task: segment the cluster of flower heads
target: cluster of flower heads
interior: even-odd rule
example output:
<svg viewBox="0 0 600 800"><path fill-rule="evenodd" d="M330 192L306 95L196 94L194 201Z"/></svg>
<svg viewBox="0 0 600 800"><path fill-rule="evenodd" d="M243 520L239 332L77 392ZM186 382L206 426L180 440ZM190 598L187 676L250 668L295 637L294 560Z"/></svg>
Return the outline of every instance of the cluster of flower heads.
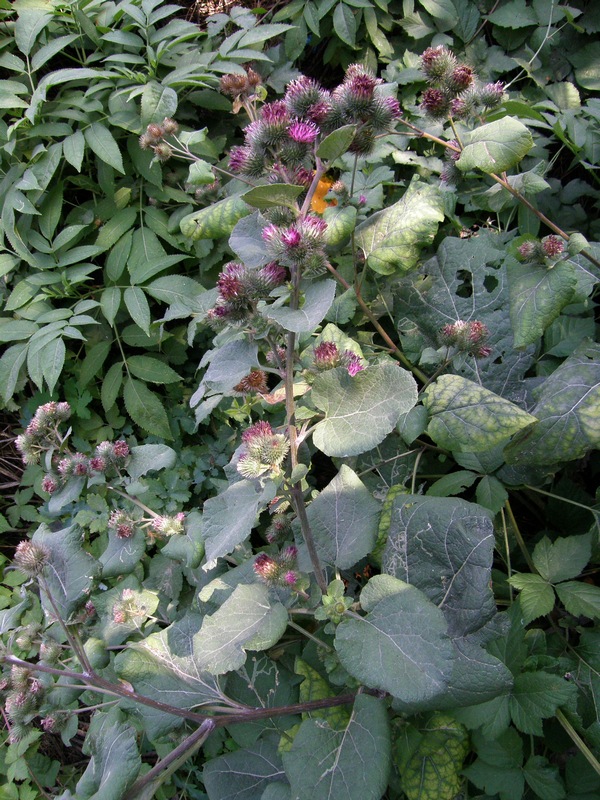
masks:
<svg viewBox="0 0 600 800"><path fill-rule="evenodd" d="M361 359L357 354L350 350L345 350L341 352L335 343L330 341L323 341L313 349L313 362L315 369L321 372L341 366L346 368L350 376L354 376L365 368Z"/></svg>
<svg viewBox="0 0 600 800"><path fill-rule="evenodd" d="M561 256L565 249L565 243L559 236L553 235L549 235L540 241L536 240L527 240L520 245L517 249L518 258L522 261L530 263L545 264L549 261L553 262Z"/></svg>
<svg viewBox="0 0 600 800"><path fill-rule="evenodd" d="M52 494L62 487L71 477L88 477L97 474L105 474L113 470L118 471L125 463L130 454L129 446L125 440L119 440L115 442L105 441L99 444L91 457L78 452L65 455L56 463L56 473L47 473L42 480L42 489L47 493Z"/></svg>
<svg viewBox="0 0 600 800"><path fill-rule="evenodd" d="M295 571L298 552L295 545L286 545L278 555L274 557L264 553L260 553L255 560L253 568L257 576L269 586L293 587L298 582L298 573Z"/></svg>
<svg viewBox="0 0 600 800"><path fill-rule="evenodd" d="M274 433L269 422L259 421L242 433L242 441L244 448L239 457L237 465L238 473L247 478L256 478L266 474L279 472L281 466L289 450L289 442L286 435Z"/></svg>
<svg viewBox="0 0 600 800"><path fill-rule="evenodd" d="M398 102L395 98L383 96L377 88L383 83L361 65L355 64L348 68L343 83L330 93L314 80L303 75L288 85L283 99L263 105L257 118L245 128L245 144L232 149L230 156L230 170L251 177L258 177L279 164L287 169L298 170L297 180L302 180L301 170L313 167L310 159L319 141L334 130L349 124L357 125L357 131L349 150L363 156L373 150L376 135L387 130L401 114ZM232 95L234 82L243 82L243 76L230 75L222 79L222 90Z"/></svg>
<svg viewBox="0 0 600 800"><path fill-rule="evenodd" d="M262 231L262 238L265 243L269 256L291 268L301 269L304 274L316 274L324 268L326 263L325 244L325 234L328 225L321 217L309 214L289 225L268 224Z"/></svg>
<svg viewBox="0 0 600 800"><path fill-rule="evenodd" d="M420 65L430 84L421 97L421 109L434 119L443 119L450 115L458 119L467 117L482 110L496 108L502 101L504 88L501 82L482 84L478 82L472 68L466 64L460 63L448 48L441 46L427 48L422 55Z"/></svg>
<svg viewBox="0 0 600 800"><path fill-rule="evenodd" d="M159 161L164 162L168 160L173 154L172 147L165 141L165 137L174 136L179 132L179 126L177 122L170 118L165 118L161 124L156 123L152 123L147 126L146 131L139 137L139 145L142 150L152 150Z"/></svg>
<svg viewBox="0 0 600 800"><path fill-rule="evenodd" d="M132 589L126 588L121 593L120 601L115 604L112 609L112 618L114 623L119 624L126 624L143 617L147 616L147 609L140 601L139 595Z"/></svg>
<svg viewBox="0 0 600 800"><path fill-rule="evenodd" d="M49 402L39 407L23 433L16 437L15 446L22 456L23 462L28 465L38 463L43 452L50 447L56 446L59 440L58 427L61 423L69 419L72 411L68 402Z"/></svg>
<svg viewBox="0 0 600 800"><path fill-rule="evenodd" d="M232 73L224 75L220 81L220 91L224 94L229 96L236 101L240 102L254 95L262 82L261 77L254 69L247 67L244 73Z"/></svg>
<svg viewBox="0 0 600 800"><path fill-rule="evenodd" d="M490 333L488 327L481 322L476 320L469 322L459 320L455 323L445 325L440 332L440 336L442 343L449 347L455 347L458 351L468 353L480 359L489 356L493 350L487 343Z"/></svg>
<svg viewBox="0 0 600 800"><path fill-rule="evenodd" d="M219 294L216 304L207 314L208 321L213 325L232 324L243 325L253 316L258 300L267 296L274 289L284 284L287 279L287 270L282 266L274 261L258 269L251 269L238 262L230 262L224 267L217 280L217 287Z"/></svg>
<svg viewBox="0 0 600 800"><path fill-rule="evenodd" d="M39 715L39 710L45 695L45 687L41 680L34 675L30 670L13 664L10 674L0 679L0 691L6 694L4 705L4 710L10 722L9 742L14 743L21 741L31 730L30 724L35 717Z"/></svg>

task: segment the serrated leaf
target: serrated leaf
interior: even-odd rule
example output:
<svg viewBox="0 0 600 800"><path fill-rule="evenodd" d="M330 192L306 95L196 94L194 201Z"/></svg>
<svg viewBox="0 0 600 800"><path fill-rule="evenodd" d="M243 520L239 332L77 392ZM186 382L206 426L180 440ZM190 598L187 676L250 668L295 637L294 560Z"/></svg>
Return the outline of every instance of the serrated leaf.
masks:
<svg viewBox="0 0 600 800"><path fill-rule="evenodd" d="M44 575L54 602L61 614L62 619L67 621L73 612L88 599L90 590L99 571L98 562L82 548L84 533L76 524L54 531L43 523L36 531L32 539L34 543L45 547L49 553L48 563L44 570ZM50 614L55 615L50 603L43 590L41 594L43 604Z"/></svg>
<svg viewBox="0 0 600 800"><path fill-rule="evenodd" d="M70 136L66 137L63 141L63 152L65 160L74 167L77 172L80 172L83 160L85 149L85 137L81 131L77 130Z"/></svg>
<svg viewBox="0 0 600 800"><path fill-rule="evenodd" d="M593 619L600 619L600 588L584 582L568 581L559 584L555 587L556 593L568 612L575 616L583 616Z"/></svg>
<svg viewBox="0 0 600 800"><path fill-rule="evenodd" d="M115 318L120 306L121 300L121 288L114 286L105 288L100 298L101 309L104 316L110 325L113 326Z"/></svg>
<svg viewBox="0 0 600 800"><path fill-rule="evenodd" d="M561 800L566 797L566 793L565 788L560 776L558 766L550 764L546 758L542 756L531 756L524 766L523 773L526 781L531 788L541 800Z"/></svg>
<svg viewBox="0 0 600 800"><path fill-rule="evenodd" d="M498 120L480 126L471 131L464 134L462 140L463 148L459 159L455 162L457 167L464 172L473 169L479 169L486 173L502 173L517 165L533 146L533 138L529 130L518 120L508 115Z"/></svg>
<svg viewBox="0 0 600 800"><path fill-rule="evenodd" d="M123 397L127 411L134 422L149 433L169 440L173 438L171 432L167 415L164 407L158 396L149 390L142 382L128 377L125 382Z"/></svg>
<svg viewBox="0 0 600 800"><path fill-rule="evenodd" d="M146 444L132 447L130 456L125 469L132 479L136 480L151 471L171 468L175 465L177 458L176 452L171 448L162 444Z"/></svg>
<svg viewBox="0 0 600 800"><path fill-rule="evenodd" d="M479 482L476 488L476 497L477 503L497 514L504 506L508 498L508 493L501 482L495 477L491 475L484 475Z"/></svg>
<svg viewBox="0 0 600 800"><path fill-rule="evenodd" d="M481 734L476 734L478 758L474 763L464 769L464 773L471 782L491 796L498 794L501 800L521 800L524 788L524 779L522 769L522 742L517 732L511 728L492 740L486 740L480 744Z"/></svg>
<svg viewBox="0 0 600 800"><path fill-rule="evenodd" d="M27 358L28 350L28 343L19 343L8 348L0 358L0 383L3 398L6 403L12 397L18 380L20 371Z"/></svg>
<svg viewBox="0 0 600 800"><path fill-rule="evenodd" d="M272 185L257 186L244 193L243 200L249 205L258 209L266 209L281 206L285 206L295 210L298 207L296 201L300 194L305 191L306 187L288 184L270 184Z"/></svg>
<svg viewBox="0 0 600 800"><path fill-rule="evenodd" d="M85 140L89 147L98 157L102 161L112 167L118 172L124 174L124 170L122 158L118 145L111 132L106 126L99 122L93 122L90 126L84 129L84 134Z"/></svg>
<svg viewBox="0 0 600 800"><path fill-rule="evenodd" d="M357 23L353 12L345 3L341 2L335 6L333 17L333 25L335 33L344 43L353 48L356 46L356 37Z"/></svg>
<svg viewBox="0 0 600 800"><path fill-rule="evenodd" d="M45 345L40 351L40 357L43 375L49 390L52 394L61 374L65 361L66 349L63 339L59 337Z"/></svg>
<svg viewBox="0 0 600 800"><path fill-rule="evenodd" d="M136 324L148 335L150 326L151 318L150 310L148 302L144 292L141 288L132 286L126 288L123 295L124 302L131 317Z"/></svg>
<svg viewBox="0 0 600 800"><path fill-rule="evenodd" d="M509 583L520 591L519 601L522 612L523 625L527 625L533 620L550 613L554 607L555 597L553 587L545 580L537 574L516 574L509 578Z"/></svg>
<svg viewBox="0 0 600 800"><path fill-rule="evenodd" d="M535 418L514 404L477 384L458 375L442 375L424 391L423 404L429 412L430 420L427 431L429 436L439 445L451 450L474 452L485 451L509 438L513 434L535 422Z"/></svg>
<svg viewBox="0 0 600 800"><path fill-rule="evenodd" d="M581 458L592 448L600 445L600 416L598 412L600 405L600 344L583 342L574 353L555 370L537 390L538 401L532 411L538 421L532 428L517 436L504 451L507 463L517 465L539 464L547 466L559 462Z"/></svg>
<svg viewBox="0 0 600 800"><path fill-rule="evenodd" d="M541 671L536 672L525 672L516 676L510 702L510 709L511 717L517 729L522 732L539 736L543 735L542 720L553 716L557 708L569 702L577 690L575 685L567 683L563 678Z"/></svg>
<svg viewBox="0 0 600 800"><path fill-rule="evenodd" d="M509 2L505 3L488 16L488 20L494 24L504 28L515 29L539 24L534 9L526 5L525 0L509 0Z"/></svg>
<svg viewBox="0 0 600 800"><path fill-rule="evenodd" d="M145 86L141 96L141 118L142 128L151 123L162 123L163 119L173 117L176 113L178 102L177 94L175 90L169 87L159 84L154 81L150 81Z"/></svg>
<svg viewBox="0 0 600 800"><path fill-rule="evenodd" d="M198 305L198 296L205 293L205 291L201 284L189 277L182 275L170 275L158 278L144 287L147 294L163 302L174 305L180 305L184 307L196 309Z"/></svg>
<svg viewBox="0 0 600 800"><path fill-rule="evenodd" d="M165 363L156 358L149 356L140 356L134 355L128 357L127 364L132 374L136 377L146 382L152 383L163 384L178 382L182 380L181 376Z"/></svg>
<svg viewBox="0 0 600 800"><path fill-rule="evenodd" d="M284 753L283 760L287 776L292 788L292 796L298 800L329 800L333 797L343 800L379 800L387 785L390 766L391 747L389 725L384 704L381 700L363 694L357 696L348 725L344 731L336 731L320 720L307 720L302 723L289 752Z"/></svg>
<svg viewBox="0 0 600 800"><path fill-rule="evenodd" d="M534 565L542 577L550 583L556 583L577 577L584 569L591 557L592 553L591 533L583 535L557 538L553 543L546 536L537 543L532 555Z"/></svg>
<svg viewBox="0 0 600 800"><path fill-rule="evenodd" d="M452 670L453 648L447 633L447 623L442 613L416 588L398 581L399 591L376 604L365 617L345 618L336 629L335 646L342 664L352 676L368 686L386 691L401 700L415 704L430 700L443 693Z"/></svg>
<svg viewBox="0 0 600 800"><path fill-rule="evenodd" d="M514 347L522 347L537 342L551 323L558 317L562 309L570 302L577 280L573 264L568 261L560 261L550 269L527 264L520 264L515 261L509 264L507 272L509 280L510 293L510 313L514 334Z"/></svg>
<svg viewBox="0 0 600 800"><path fill-rule="evenodd" d="M252 748L239 749L231 753L226 753L205 763L203 771L203 782L210 800L255 800L264 796L263 792L271 785L279 786L285 779L281 758L272 740L259 740Z"/></svg>
<svg viewBox="0 0 600 800"><path fill-rule="evenodd" d="M298 333L312 332L323 319L327 313L333 302L336 290L336 282L330 279L325 279L309 284L305 289L302 307L298 309L268 307L262 312L266 317L276 322L286 330Z"/></svg>
<svg viewBox="0 0 600 800"><path fill-rule="evenodd" d="M369 553L374 545L376 538L380 506L353 470L343 464L338 474L319 494L308 507L307 514L319 556L325 564L332 564L341 569L348 569Z"/></svg>
<svg viewBox="0 0 600 800"><path fill-rule="evenodd" d="M115 707L106 713L98 712L94 714L90 723L82 751L91 758L76 787L77 796L83 800L120 800L135 780L141 766L141 757L138 750L136 732L134 727L124 722L122 712Z"/></svg>
<svg viewBox="0 0 600 800"><path fill-rule="evenodd" d="M344 125L334 131L326 136L319 145L316 155L322 160L332 162L346 152L353 140L357 129L356 125Z"/></svg>
<svg viewBox="0 0 600 800"><path fill-rule="evenodd" d="M446 616L450 635L462 636L477 630L494 614L495 604L490 585L490 578L494 546L493 525L489 513L479 506L459 499L427 497L403 494L396 494L388 511L391 516L386 545L382 557L382 571L420 589Z"/></svg>
<svg viewBox="0 0 600 800"><path fill-rule="evenodd" d="M126 232L132 228L137 218L138 210L128 207L120 210L105 223L101 228L96 239L95 245L103 250L111 248Z"/></svg>
<svg viewBox="0 0 600 800"><path fill-rule="evenodd" d="M316 425L313 435L313 442L321 451L331 456L343 456L356 455L374 448L393 430L401 415L411 409L417 402L417 386L410 373L394 365L385 364L366 368L351 377L345 368L336 368L320 374L313 380L312 399L316 407L325 413L325 418Z"/></svg>
<svg viewBox="0 0 600 800"><path fill-rule="evenodd" d="M228 235L232 232L238 220L252 212L246 202L240 196L233 196L217 202L206 208L188 215L183 218L180 223L180 229L183 235L191 238L195 241L202 239L219 239Z"/></svg>
<svg viewBox="0 0 600 800"><path fill-rule="evenodd" d="M355 235L356 244L364 251L368 266L380 274L388 275L398 272L405 273L416 266L421 248L432 241L439 223L444 220L444 206L440 190L434 186L413 181L404 195L398 202L374 214L356 228Z"/></svg>
<svg viewBox="0 0 600 800"><path fill-rule="evenodd" d="M152 634L140 642L131 643L128 649L117 657L114 665L118 675L131 683L139 693L172 706L189 710L221 699L221 693L216 678L206 672L199 669L194 639L202 623L200 614L188 614L159 633ZM183 724L183 719L146 706L139 706L138 713L142 716L146 733L152 740Z"/></svg>
<svg viewBox="0 0 600 800"><path fill-rule="evenodd" d="M112 408L116 400L122 385L124 366L122 362L117 362L109 368L102 383L101 392L101 400L104 411L107 412Z"/></svg>

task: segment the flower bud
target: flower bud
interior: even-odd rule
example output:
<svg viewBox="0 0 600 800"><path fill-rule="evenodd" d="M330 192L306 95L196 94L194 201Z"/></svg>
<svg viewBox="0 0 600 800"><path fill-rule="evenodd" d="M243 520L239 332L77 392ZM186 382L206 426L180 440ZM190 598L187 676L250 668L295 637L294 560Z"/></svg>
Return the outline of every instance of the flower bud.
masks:
<svg viewBox="0 0 600 800"><path fill-rule="evenodd" d="M50 474L46 474L42 480L41 488L45 492L49 494L56 492L59 487L58 482L54 476Z"/></svg>
<svg viewBox="0 0 600 800"><path fill-rule="evenodd" d="M165 135L176 135L179 131L179 125L174 119L166 117L163 121L162 126Z"/></svg>
<svg viewBox="0 0 600 800"><path fill-rule="evenodd" d="M155 156L159 162L165 162L171 158L172 154L172 149L166 142L162 142L153 147Z"/></svg>
<svg viewBox="0 0 600 800"><path fill-rule="evenodd" d="M34 577L41 574L50 557L50 552L46 547L35 543L29 540L21 541L15 550L14 561L15 566L22 572L30 577Z"/></svg>
<svg viewBox="0 0 600 800"><path fill-rule="evenodd" d="M544 253L547 257L553 258L561 254L565 248L565 243L561 238L555 235L551 235L544 238L541 243Z"/></svg>
<svg viewBox="0 0 600 800"><path fill-rule="evenodd" d="M450 100L439 88L427 88L423 94L421 100L421 107L423 111L434 119L439 119L447 116L450 110Z"/></svg>
<svg viewBox="0 0 600 800"><path fill-rule="evenodd" d="M420 66L430 82L435 83L440 81L452 70L456 67L456 60L453 54L445 46L441 45L440 46L427 48L423 53L420 60Z"/></svg>

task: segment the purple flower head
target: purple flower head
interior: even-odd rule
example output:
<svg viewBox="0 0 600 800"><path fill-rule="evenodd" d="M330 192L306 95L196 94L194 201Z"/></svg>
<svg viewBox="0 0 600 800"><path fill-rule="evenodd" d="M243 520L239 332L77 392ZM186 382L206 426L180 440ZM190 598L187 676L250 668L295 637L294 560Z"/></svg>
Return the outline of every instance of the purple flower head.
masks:
<svg viewBox="0 0 600 800"><path fill-rule="evenodd" d="M312 122L295 121L290 126L288 130L289 135L295 142L311 144L315 141L319 134L319 128Z"/></svg>
<svg viewBox="0 0 600 800"><path fill-rule="evenodd" d="M279 576L280 570L280 566L272 557L265 553L260 553L256 558L252 568L259 577L268 582L275 582Z"/></svg>
<svg viewBox="0 0 600 800"><path fill-rule="evenodd" d="M297 248L301 244L302 240L302 236L299 230L294 226L290 226L289 228L281 232L281 240L286 248Z"/></svg>
<svg viewBox="0 0 600 800"><path fill-rule="evenodd" d="M565 246L563 240L559 237L555 235L546 236L542 241L542 247L546 256L551 257L555 257L561 254L564 250Z"/></svg>
<svg viewBox="0 0 600 800"><path fill-rule="evenodd" d="M402 116L402 112L399 101L393 97L384 97L383 102L393 119L397 119Z"/></svg>
<svg viewBox="0 0 600 800"><path fill-rule="evenodd" d="M298 577L296 573L292 570L288 570L285 574L283 578L284 582L289 586L293 586L297 583Z"/></svg>
<svg viewBox="0 0 600 800"><path fill-rule="evenodd" d="M363 194L361 194L358 199L358 204L359 206L363 206L366 205L367 201L367 197Z"/></svg>
<svg viewBox="0 0 600 800"><path fill-rule="evenodd" d="M448 99L440 89L434 88L427 88L422 96L421 107L424 112L435 118L446 116L450 108L450 104Z"/></svg>
<svg viewBox="0 0 600 800"><path fill-rule="evenodd" d="M452 72L450 76L450 87L455 91L463 91L473 84L474 80L474 76L472 68L464 64L459 64Z"/></svg>
<svg viewBox="0 0 600 800"><path fill-rule="evenodd" d="M485 84L479 91L479 98L481 103L488 107L493 108L501 103L504 93L504 84L500 82L499 82Z"/></svg>
<svg viewBox="0 0 600 800"><path fill-rule="evenodd" d="M250 155L250 148L243 146L236 146L231 149L229 159L229 167L232 172L237 174L244 172L248 164Z"/></svg>
<svg viewBox="0 0 600 800"><path fill-rule="evenodd" d="M450 104L450 112L454 117L459 119L467 116L468 112L468 105L463 98L458 97L453 99Z"/></svg>
<svg viewBox="0 0 600 800"><path fill-rule="evenodd" d="M359 356L347 349L342 355L342 360L347 369L349 375L353 377L360 371L364 370L364 367Z"/></svg>
<svg viewBox="0 0 600 800"><path fill-rule="evenodd" d="M84 476L88 475L89 471L89 460L84 454L80 453L75 453L72 458L72 470L74 475L79 476Z"/></svg>
<svg viewBox="0 0 600 800"><path fill-rule="evenodd" d="M261 268L258 273L260 279L266 284L266 288L270 290L271 289L284 284L287 279L287 270L276 262L271 262L262 268Z"/></svg>
<svg viewBox="0 0 600 800"><path fill-rule="evenodd" d="M49 494L53 494L58 488L58 482L53 476L48 474L49 475L45 475L42 481L42 490Z"/></svg>
<svg viewBox="0 0 600 800"><path fill-rule="evenodd" d="M119 440L113 444L113 452L115 457L121 459L127 458L130 453L129 446L125 440Z"/></svg>
<svg viewBox="0 0 600 800"><path fill-rule="evenodd" d="M246 271L243 265L234 262L230 262L225 266L223 270L219 275L217 281L217 286L220 296L226 301L237 299L245 295L245 288L243 283L243 279Z"/></svg>
<svg viewBox="0 0 600 800"><path fill-rule="evenodd" d="M268 421L259 421L247 429L242 434L242 441L247 444L259 438L269 437L273 435L272 427Z"/></svg>
<svg viewBox="0 0 600 800"><path fill-rule="evenodd" d="M280 237L281 232L279 227L273 224L268 224L262 231L261 236L263 240L267 243L272 242L276 240Z"/></svg>
<svg viewBox="0 0 600 800"><path fill-rule="evenodd" d="M421 57L421 68L431 82L436 82L441 80L452 70L456 67L456 60L450 50L441 44L440 46L427 48L423 53Z"/></svg>
<svg viewBox="0 0 600 800"><path fill-rule="evenodd" d="M368 99L372 97L376 86L383 82L375 77L367 71L361 65L355 64L348 67L344 83L350 93L354 98L362 100Z"/></svg>
<svg viewBox="0 0 600 800"><path fill-rule="evenodd" d="M315 347L313 353L314 365L316 368L321 370L330 369L338 365L339 361L339 351L337 346L334 342L324 341Z"/></svg>
<svg viewBox="0 0 600 800"><path fill-rule="evenodd" d="M297 559L298 553L298 548L292 544L285 547L281 552L278 559L281 565L287 568L292 568L295 564Z"/></svg>
<svg viewBox="0 0 600 800"><path fill-rule="evenodd" d="M286 123L289 121L289 117L285 102L283 101L277 101L265 104L262 108L260 116L261 120L268 124L277 124Z"/></svg>
<svg viewBox="0 0 600 800"><path fill-rule="evenodd" d="M105 472L107 468L108 464L107 460L105 458L98 456L94 456L90 461L90 467L92 471L97 472Z"/></svg>
<svg viewBox="0 0 600 800"><path fill-rule="evenodd" d="M302 119L307 117L312 120L318 122L318 112L317 108L319 104L327 102L328 94L316 81L305 76L301 76L287 85L284 101L286 107L290 115L293 117ZM317 116L311 115L311 109L317 109Z"/></svg>
<svg viewBox="0 0 600 800"><path fill-rule="evenodd" d="M537 251L536 242L529 240L524 242L517 248L517 252L520 259L524 260L528 260L535 256Z"/></svg>
<svg viewBox="0 0 600 800"><path fill-rule="evenodd" d="M315 123L319 124L325 120L331 108L331 104L328 99L322 99L310 106L306 113L307 118Z"/></svg>

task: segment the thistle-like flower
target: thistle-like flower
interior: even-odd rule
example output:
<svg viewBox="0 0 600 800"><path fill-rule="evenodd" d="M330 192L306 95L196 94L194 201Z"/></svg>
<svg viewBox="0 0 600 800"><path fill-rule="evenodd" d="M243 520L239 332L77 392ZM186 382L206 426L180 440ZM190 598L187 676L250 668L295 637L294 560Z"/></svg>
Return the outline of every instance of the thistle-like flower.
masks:
<svg viewBox="0 0 600 800"><path fill-rule="evenodd" d="M563 253L565 246L564 241L559 237L555 235L550 235L542 239L541 245L545 255L550 258L554 258Z"/></svg>
<svg viewBox="0 0 600 800"><path fill-rule="evenodd" d="M273 432L270 424L265 421L259 421L242 433L242 442L245 447L238 460L237 469L244 477L257 478L269 472L279 472L282 463L287 455L289 448L289 442L285 434L277 434Z"/></svg>
<svg viewBox="0 0 600 800"><path fill-rule="evenodd" d="M441 330L440 337L444 345L456 347L458 351L469 353L477 358L481 358L489 356L493 350L487 344L490 333L486 325L477 320L469 322L460 320L455 323L446 325Z"/></svg>
<svg viewBox="0 0 600 800"><path fill-rule="evenodd" d="M41 574L50 557L50 552L46 547L28 540L20 542L15 551L13 562L18 569L29 577L35 577Z"/></svg>

